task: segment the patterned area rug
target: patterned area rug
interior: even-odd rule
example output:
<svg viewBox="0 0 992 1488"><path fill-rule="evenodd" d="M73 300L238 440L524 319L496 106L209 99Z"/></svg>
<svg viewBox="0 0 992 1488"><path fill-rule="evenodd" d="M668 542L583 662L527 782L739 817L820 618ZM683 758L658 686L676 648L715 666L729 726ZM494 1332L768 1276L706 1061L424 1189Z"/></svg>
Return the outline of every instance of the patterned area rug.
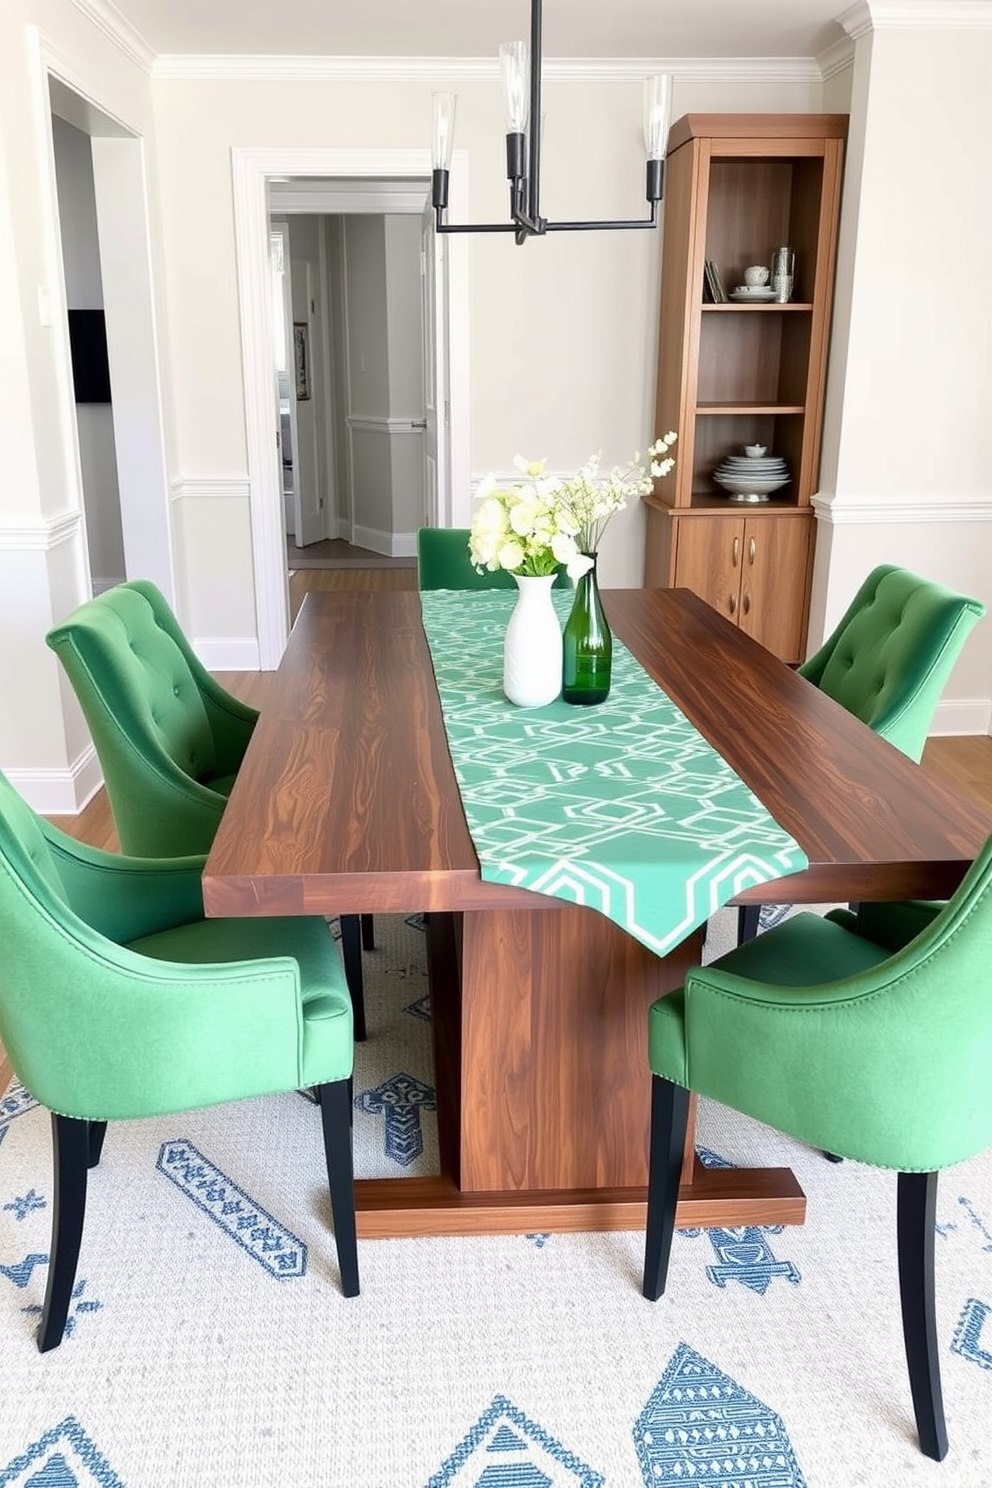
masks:
<svg viewBox="0 0 992 1488"><path fill-rule="evenodd" d="M700 1110L699 1143L705 1162L791 1165L809 1196L805 1226L680 1232L675 1240L667 1295L652 1306L638 1292L643 1238L636 1233L360 1242L362 1296L346 1301L338 1290L315 1107L301 1094L110 1128L100 1166L91 1176L86 1229L68 1335L58 1350L41 1357L33 1339L47 1274L51 1193L48 1116L14 1083L0 1100L0 1484L29 1488L618 1488L700 1483L716 1488L990 1487L992 1480L992 1163L988 1155L945 1173L938 1202L937 1276L941 1358L951 1451L941 1466L917 1452L901 1339L895 1266L894 1178L850 1163L838 1165L710 1102ZM424 938L416 920L376 917L378 950L365 956L370 1034L355 1071L356 1170L363 1176L437 1171ZM734 936L731 910L711 921L707 953L715 956Z"/></svg>

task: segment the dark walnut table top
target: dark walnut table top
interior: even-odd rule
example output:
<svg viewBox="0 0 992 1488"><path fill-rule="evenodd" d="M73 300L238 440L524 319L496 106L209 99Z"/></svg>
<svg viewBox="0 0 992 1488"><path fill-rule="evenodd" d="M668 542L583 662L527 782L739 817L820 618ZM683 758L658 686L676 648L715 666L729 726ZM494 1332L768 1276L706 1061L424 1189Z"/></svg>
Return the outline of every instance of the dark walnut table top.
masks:
<svg viewBox="0 0 992 1488"><path fill-rule="evenodd" d="M307 597L264 707L208 860L204 880L205 904L211 915L392 912L548 906L553 911L557 901L481 881L453 773L417 593L312 593ZM926 773L687 590L609 590L603 596L613 632L806 851L809 870L748 891L739 902L815 902L949 896L992 828L992 820L952 787Z"/></svg>

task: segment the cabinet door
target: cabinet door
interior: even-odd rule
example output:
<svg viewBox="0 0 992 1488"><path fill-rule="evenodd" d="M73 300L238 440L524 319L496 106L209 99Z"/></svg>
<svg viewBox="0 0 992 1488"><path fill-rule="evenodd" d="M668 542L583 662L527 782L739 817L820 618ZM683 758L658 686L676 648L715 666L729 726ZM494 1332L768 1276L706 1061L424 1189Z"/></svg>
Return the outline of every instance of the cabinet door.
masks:
<svg viewBox="0 0 992 1488"><path fill-rule="evenodd" d="M749 517L744 524L739 615L740 627L785 661L792 663L801 661L805 622L804 613L811 528L811 521L802 517L770 516Z"/></svg>
<svg viewBox="0 0 992 1488"><path fill-rule="evenodd" d="M723 615L736 621L739 613L741 578L745 533L745 518L707 518L697 517L678 521L678 528L675 584L692 590Z"/></svg>

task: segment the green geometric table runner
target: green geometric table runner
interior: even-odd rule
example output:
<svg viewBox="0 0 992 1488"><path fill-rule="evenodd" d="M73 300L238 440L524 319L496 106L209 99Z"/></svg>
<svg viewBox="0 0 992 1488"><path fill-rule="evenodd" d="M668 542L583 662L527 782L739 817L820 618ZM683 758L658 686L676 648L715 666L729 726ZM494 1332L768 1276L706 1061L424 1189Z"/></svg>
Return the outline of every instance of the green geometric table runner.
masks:
<svg viewBox="0 0 992 1488"><path fill-rule="evenodd" d="M809 866L804 852L614 636L612 688L606 703L586 708L556 702L539 709L519 709L502 694L502 639L516 595L497 591L469 592L437 590L419 596L455 773L483 881L513 885L599 910L657 954L664 954L746 886L764 883ZM572 605L571 592L551 595L563 621Z"/></svg>

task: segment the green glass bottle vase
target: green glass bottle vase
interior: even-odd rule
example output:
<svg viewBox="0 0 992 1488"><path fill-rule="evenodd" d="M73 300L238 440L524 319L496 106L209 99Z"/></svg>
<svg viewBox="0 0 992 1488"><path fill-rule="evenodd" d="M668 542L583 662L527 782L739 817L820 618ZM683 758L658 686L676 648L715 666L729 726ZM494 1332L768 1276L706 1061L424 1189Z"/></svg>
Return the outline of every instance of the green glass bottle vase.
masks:
<svg viewBox="0 0 992 1488"><path fill-rule="evenodd" d="M610 692L612 663L612 637L602 606L597 582L596 554L590 554L592 567L578 579L573 605L563 631L563 678L562 697L565 702L576 705L592 705L604 702Z"/></svg>

